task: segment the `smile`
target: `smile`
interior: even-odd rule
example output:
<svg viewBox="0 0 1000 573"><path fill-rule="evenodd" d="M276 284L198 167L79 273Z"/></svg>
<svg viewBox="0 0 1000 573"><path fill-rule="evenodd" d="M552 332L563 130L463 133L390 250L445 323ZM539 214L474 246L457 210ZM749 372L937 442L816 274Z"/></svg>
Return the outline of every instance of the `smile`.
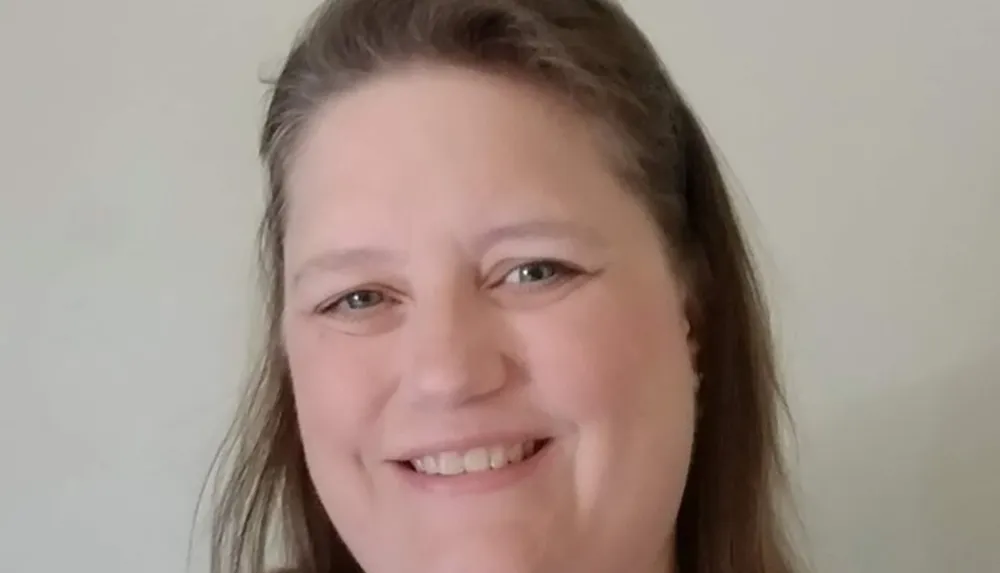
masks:
<svg viewBox="0 0 1000 573"><path fill-rule="evenodd" d="M550 440L530 440L514 444L498 444L487 447L478 447L463 451L446 451L409 460L405 463L415 472L426 475L452 476L493 471L528 461L541 451Z"/></svg>

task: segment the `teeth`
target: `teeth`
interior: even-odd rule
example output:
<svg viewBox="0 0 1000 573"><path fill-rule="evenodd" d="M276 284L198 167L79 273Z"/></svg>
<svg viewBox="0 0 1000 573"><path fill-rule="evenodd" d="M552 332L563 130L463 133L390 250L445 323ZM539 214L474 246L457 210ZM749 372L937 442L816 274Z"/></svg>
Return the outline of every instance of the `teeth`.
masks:
<svg viewBox="0 0 1000 573"><path fill-rule="evenodd" d="M435 457L431 456L426 456L420 461L422 467L419 467L418 470L433 474L437 473L437 461Z"/></svg>
<svg viewBox="0 0 1000 573"><path fill-rule="evenodd" d="M476 448L463 452L445 452L435 455L428 455L418 459L411 460L411 464L417 472L426 474L451 476L460 474L487 471L501 468L511 464L520 462L534 454L537 450L538 442L531 441L506 447L499 445L486 448Z"/></svg>
<svg viewBox="0 0 1000 573"><path fill-rule="evenodd" d="M510 463L518 462L522 460L524 456L524 449L525 449L523 444L518 444L512 448L507 452Z"/></svg>
<svg viewBox="0 0 1000 573"><path fill-rule="evenodd" d="M469 451L464 456L464 463L465 471L472 472L482 471L490 468L490 453L484 448L478 448Z"/></svg>
<svg viewBox="0 0 1000 573"><path fill-rule="evenodd" d="M495 446L490 449L490 467L493 469L497 469L507 464L507 458L505 450L502 446Z"/></svg>
<svg viewBox="0 0 1000 573"><path fill-rule="evenodd" d="M440 455L438 459L439 463L438 468L439 473L443 475L456 475L464 472L464 465L462 456L454 452L447 452Z"/></svg>

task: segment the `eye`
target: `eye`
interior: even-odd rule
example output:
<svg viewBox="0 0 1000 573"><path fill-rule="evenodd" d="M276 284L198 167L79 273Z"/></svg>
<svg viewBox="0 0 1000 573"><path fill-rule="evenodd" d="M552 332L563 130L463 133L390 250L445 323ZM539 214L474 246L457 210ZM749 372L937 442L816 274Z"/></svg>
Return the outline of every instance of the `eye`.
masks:
<svg viewBox="0 0 1000 573"><path fill-rule="evenodd" d="M534 285L547 284L571 278L581 272L561 262L547 260L529 262L519 265L508 272L501 280L501 284L518 285Z"/></svg>
<svg viewBox="0 0 1000 573"><path fill-rule="evenodd" d="M320 307L318 310L321 314L332 315L343 315L358 314L370 312L387 302L388 298L385 294L377 290L371 289L359 289L348 293Z"/></svg>

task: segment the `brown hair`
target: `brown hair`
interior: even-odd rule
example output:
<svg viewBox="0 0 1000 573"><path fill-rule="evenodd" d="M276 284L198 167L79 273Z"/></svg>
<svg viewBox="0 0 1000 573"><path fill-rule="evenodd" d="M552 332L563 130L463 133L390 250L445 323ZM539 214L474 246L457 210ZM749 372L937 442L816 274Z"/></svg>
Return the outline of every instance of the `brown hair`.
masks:
<svg viewBox="0 0 1000 573"><path fill-rule="evenodd" d="M783 477L778 434L782 400L777 380L766 312L750 256L716 160L702 128L672 82L650 43L620 7L603 0L345 0L325 2L298 39L273 87L259 150L269 178L267 206L261 229L261 265L267 288L267 346L217 463L221 488L214 516L212 573L264 573L266 554L276 550L299 573L352 573L361 571L322 508L307 472L278 325L283 305L283 204L289 164L316 109L330 98L390 69L421 61L461 66L515 76L560 95L609 129L623 145L623 171L631 188L649 205L692 296L690 311L698 348L697 367L702 376L693 459L676 526L677 573L790 573L793 569L779 514Z"/></svg>

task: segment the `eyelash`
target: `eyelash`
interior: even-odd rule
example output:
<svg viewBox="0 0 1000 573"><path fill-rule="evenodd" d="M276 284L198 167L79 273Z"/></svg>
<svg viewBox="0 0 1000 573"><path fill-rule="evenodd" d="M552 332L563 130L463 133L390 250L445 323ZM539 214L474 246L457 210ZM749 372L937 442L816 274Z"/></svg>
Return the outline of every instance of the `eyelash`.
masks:
<svg viewBox="0 0 1000 573"><path fill-rule="evenodd" d="M563 283L583 274L583 270L575 266L560 261L548 259L541 259L521 263L509 269L498 280L488 283L489 288L497 288L508 284L514 287L539 288ZM373 311L386 302L394 304L398 301L384 289L376 288L361 288L343 294L319 306L315 311L319 314L325 315L342 314L360 314ZM538 268L545 268L550 272L547 276L533 281L508 283L507 280L512 274ZM373 295L378 296L379 300L366 308L337 311L353 297L359 295Z"/></svg>
<svg viewBox="0 0 1000 573"><path fill-rule="evenodd" d="M337 297L330 301L319 306L316 311L319 314L325 315L342 314L352 314L357 315L377 309L380 304L384 304L386 301L393 302L395 300L384 291L386 290L375 288L363 288L354 290ZM350 298L360 294L375 295L381 298L372 305L365 308L357 309L352 309L348 308L342 311L337 310L348 302Z"/></svg>
<svg viewBox="0 0 1000 573"><path fill-rule="evenodd" d="M517 286L528 286L535 285L544 286L569 280L583 273L579 268L560 261L548 259L542 259L525 262L517 265L507 271L501 278L490 285L492 287L497 287L506 284L511 284ZM525 271L534 268L550 268L552 275L535 281L529 281L525 283L513 282L515 283L507 283L507 278L516 273Z"/></svg>

